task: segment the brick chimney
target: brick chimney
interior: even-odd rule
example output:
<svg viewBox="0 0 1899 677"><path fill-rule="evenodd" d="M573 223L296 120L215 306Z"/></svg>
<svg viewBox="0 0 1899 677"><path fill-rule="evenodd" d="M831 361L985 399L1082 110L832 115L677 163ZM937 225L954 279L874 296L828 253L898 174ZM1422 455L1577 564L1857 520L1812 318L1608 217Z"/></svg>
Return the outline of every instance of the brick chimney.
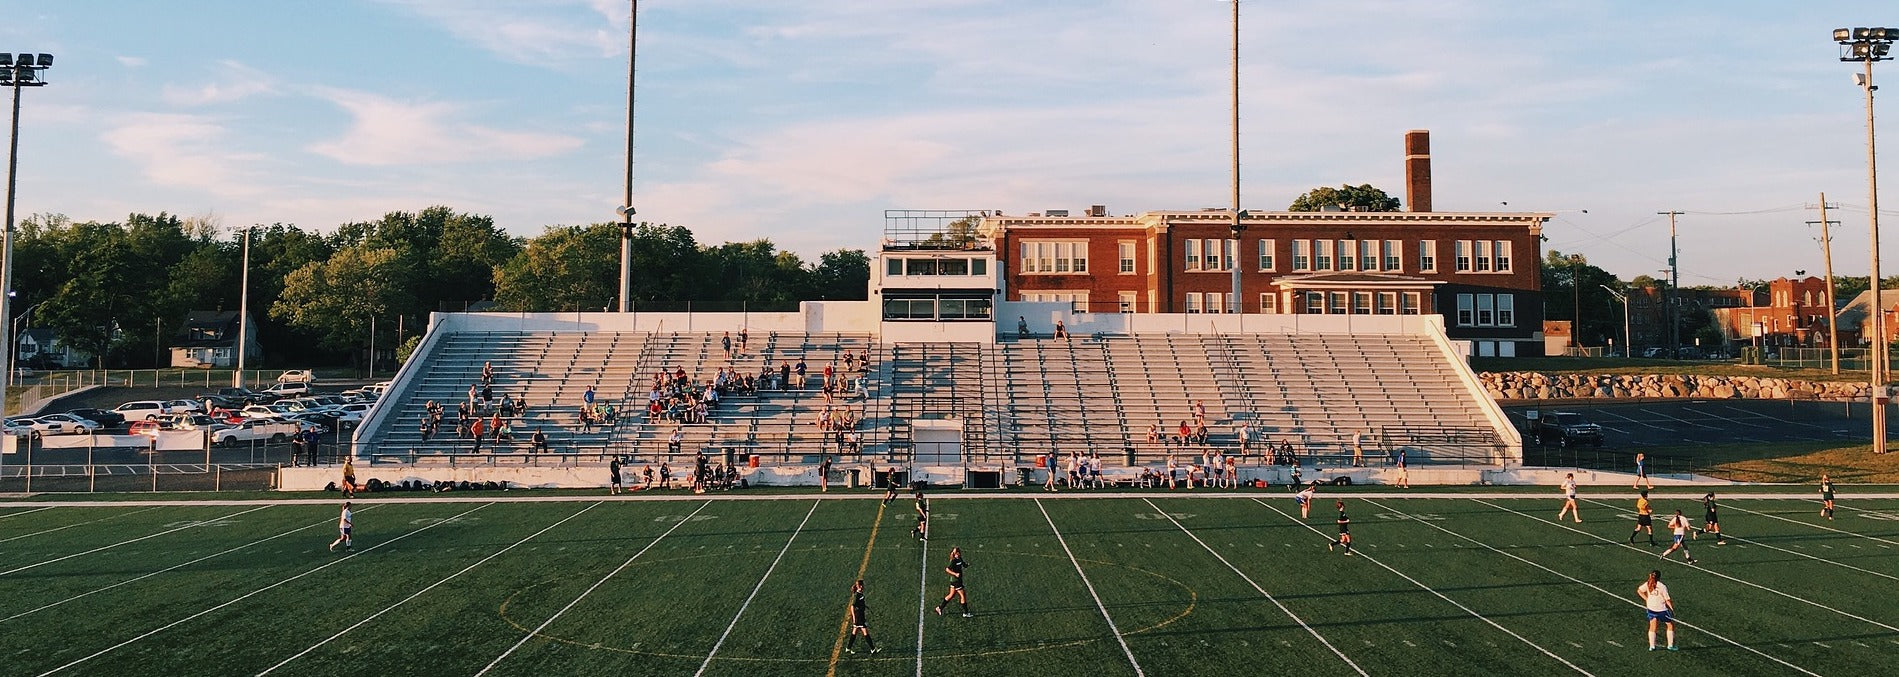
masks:
<svg viewBox="0 0 1899 677"><path fill-rule="evenodd" d="M1432 212L1432 184L1429 130L1410 130L1405 133L1405 160L1406 192L1405 201L1411 212Z"/></svg>

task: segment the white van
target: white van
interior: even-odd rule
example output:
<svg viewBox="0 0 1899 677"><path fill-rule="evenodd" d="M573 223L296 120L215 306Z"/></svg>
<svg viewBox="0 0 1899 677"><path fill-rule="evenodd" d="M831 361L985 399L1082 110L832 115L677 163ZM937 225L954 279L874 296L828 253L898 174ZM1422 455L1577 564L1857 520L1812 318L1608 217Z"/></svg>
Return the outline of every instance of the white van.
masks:
<svg viewBox="0 0 1899 677"><path fill-rule="evenodd" d="M159 401L134 401L123 403L112 410L124 416L127 421L146 420L156 420L170 413L167 403Z"/></svg>

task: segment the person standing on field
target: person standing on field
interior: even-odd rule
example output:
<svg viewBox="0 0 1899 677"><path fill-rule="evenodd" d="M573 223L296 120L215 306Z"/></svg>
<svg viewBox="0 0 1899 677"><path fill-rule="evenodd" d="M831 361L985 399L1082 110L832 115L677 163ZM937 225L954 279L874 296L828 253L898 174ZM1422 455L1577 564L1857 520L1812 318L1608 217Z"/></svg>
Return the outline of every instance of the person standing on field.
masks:
<svg viewBox="0 0 1899 677"><path fill-rule="evenodd" d="M1655 651L1658 625L1666 625L1667 651L1677 651L1675 636L1674 606L1667 587L1661 581L1661 571L1652 569L1645 582L1636 589L1638 597L1643 601L1649 623L1647 636L1649 651Z"/></svg>
<svg viewBox="0 0 1899 677"><path fill-rule="evenodd" d="M353 550L352 534L353 520L353 515L350 502L345 501L342 505L339 521L339 537L328 546L329 551L334 551L337 545L342 544L346 550Z"/></svg>
<svg viewBox="0 0 1899 677"><path fill-rule="evenodd" d="M1558 520L1562 519L1565 514L1570 514L1576 523L1581 522L1578 504L1577 491L1577 485L1573 473L1568 473L1562 486L1565 497L1564 505L1559 511Z"/></svg>

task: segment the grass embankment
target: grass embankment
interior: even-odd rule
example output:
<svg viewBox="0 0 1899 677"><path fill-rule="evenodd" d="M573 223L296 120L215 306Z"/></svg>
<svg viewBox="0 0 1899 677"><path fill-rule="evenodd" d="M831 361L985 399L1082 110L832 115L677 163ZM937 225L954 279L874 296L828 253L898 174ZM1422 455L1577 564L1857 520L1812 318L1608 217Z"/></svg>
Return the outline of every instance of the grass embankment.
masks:
<svg viewBox="0 0 1899 677"><path fill-rule="evenodd" d="M1537 358L1472 358L1470 363L1473 370L1479 372L1534 372L1546 374L1641 375L1744 376L1819 381L1853 382L1866 380L1864 372L1845 370L1835 375L1829 368L1789 367L1770 365L1749 365L1723 361L1685 361L1618 358L1541 357Z"/></svg>

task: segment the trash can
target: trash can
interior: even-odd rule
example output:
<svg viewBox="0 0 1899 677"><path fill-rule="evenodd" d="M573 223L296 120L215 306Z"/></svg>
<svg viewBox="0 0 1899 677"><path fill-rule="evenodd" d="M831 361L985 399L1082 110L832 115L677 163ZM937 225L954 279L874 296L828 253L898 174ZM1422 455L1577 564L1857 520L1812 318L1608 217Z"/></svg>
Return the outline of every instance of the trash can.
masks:
<svg viewBox="0 0 1899 677"><path fill-rule="evenodd" d="M1127 466L1132 467L1136 465L1136 450L1131 447L1126 447L1124 450L1124 461Z"/></svg>
<svg viewBox="0 0 1899 677"><path fill-rule="evenodd" d="M847 488L858 488L862 486L860 477L861 469L856 468L852 468L847 470L846 483Z"/></svg>

